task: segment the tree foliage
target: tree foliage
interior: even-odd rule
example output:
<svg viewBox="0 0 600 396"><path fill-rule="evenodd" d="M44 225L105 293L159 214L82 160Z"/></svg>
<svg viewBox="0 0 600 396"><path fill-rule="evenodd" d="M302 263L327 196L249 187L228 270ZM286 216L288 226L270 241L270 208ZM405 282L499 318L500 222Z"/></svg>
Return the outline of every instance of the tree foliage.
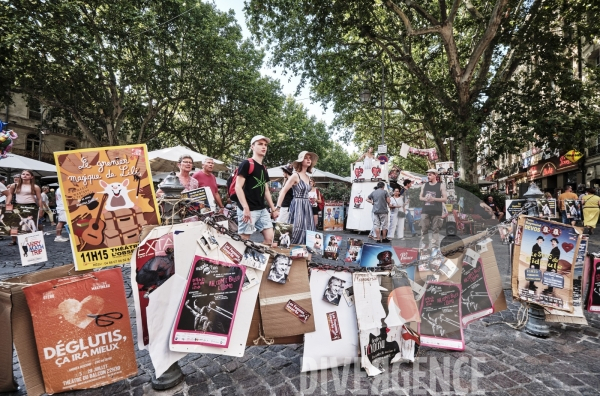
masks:
<svg viewBox="0 0 600 396"><path fill-rule="evenodd" d="M379 106L360 107L357 98L362 87L367 84L378 98L382 80L385 84L386 129L394 142L414 140L435 145L442 152L443 138L453 136L458 146L461 168L467 179L473 181L476 177L477 148L485 131L499 132L490 142L491 146L516 131L509 128L511 121L491 123L509 113L516 117L519 109L518 94L526 96L534 86L547 87L553 76L554 98L540 104L531 96L525 113L527 137L535 136L539 144L573 145L569 131L579 127L582 136L598 131L593 112L594 98L577 92L586 84L565 78L572 70L572 63L567 61L579 41L598 34L598 25L592 16L600 13L599 5L593 2L553 0L512 0L394 1L352 0L332 2L316 0L250 0L246 6L251 28L257 39L270 45L274 54L273 62L302 77L313 86L315 98L332 103L341 127L353 125L360 142L376 140L375 122ZM493 156L521 150L527 142L519 135L519 141L507 139L506 144L497 144ZM378 60L384 65L385 75L378 64L363 65L364 60ZM544 72L548 83L536 83ZM547 116L553 110L559 111L557 118ZM529 72L537 67L537 74Z"/></svg>

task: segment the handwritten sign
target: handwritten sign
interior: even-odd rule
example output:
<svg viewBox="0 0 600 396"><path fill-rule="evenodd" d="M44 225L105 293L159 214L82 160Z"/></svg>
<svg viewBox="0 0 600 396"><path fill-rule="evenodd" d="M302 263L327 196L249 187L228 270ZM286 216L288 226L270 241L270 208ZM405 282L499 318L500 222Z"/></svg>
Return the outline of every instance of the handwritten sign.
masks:
<svg viewBox="0 0 600 396"><path fill-rule="evenodd" d="M59 182L69 227L76 268L80 270L123 264L129 262L133 252L139 241L139 236L143 225L159 225L160 218L156 202L145 145L122 146L75 150L54 153L59 176Z"/></svg>

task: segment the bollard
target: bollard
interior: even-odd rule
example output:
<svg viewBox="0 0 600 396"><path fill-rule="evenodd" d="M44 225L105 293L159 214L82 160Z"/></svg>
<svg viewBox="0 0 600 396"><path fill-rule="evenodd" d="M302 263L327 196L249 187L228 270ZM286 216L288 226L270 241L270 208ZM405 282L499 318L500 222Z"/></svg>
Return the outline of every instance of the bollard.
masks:
<svg viewBox="0 0 600 396"><path fill-rule="evenodd" d="M165 373L158 378L152 377L152 388L156 390L164 390L172 388L176 386L183 381L184 377L183 373L177 361L170 366Z"/></svg>

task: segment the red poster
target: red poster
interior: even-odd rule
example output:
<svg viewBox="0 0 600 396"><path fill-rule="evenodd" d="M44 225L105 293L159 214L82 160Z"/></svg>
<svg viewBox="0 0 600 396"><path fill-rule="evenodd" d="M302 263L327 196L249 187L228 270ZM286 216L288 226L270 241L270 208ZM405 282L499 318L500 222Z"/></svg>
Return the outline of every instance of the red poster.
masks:
<svg viewBox="0 0 600 396"><path fill-rule="evenodd" d="M122 274L120 268L116 268L82 275L51 280L23 288L32 317L35 336L46 392L50 394L71 390L95 388L137 375L137 366Z"/></svg>

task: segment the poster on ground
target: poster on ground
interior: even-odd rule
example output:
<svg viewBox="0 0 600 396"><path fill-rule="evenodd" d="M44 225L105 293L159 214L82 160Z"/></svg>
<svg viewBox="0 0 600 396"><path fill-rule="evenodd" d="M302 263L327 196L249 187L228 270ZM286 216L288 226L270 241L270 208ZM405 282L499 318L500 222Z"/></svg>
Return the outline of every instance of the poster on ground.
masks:
<svg viewBox="0 0 600 396"><path fill-rule="evenodd" d="M138 246L140 232L144 225L159 225L160 219L150 172L146 144L64 151L54 153L58 172L58 177L69 228L75 265L78 270L90 269L122 264L129 262L134 250Z"/></svg>
<svg viewBox="0 0 600 396"><path fill-rule="evenodd" d="M71 390L95 388L137 375L138 371L127 302L121 268L115 268L81 275L51 280L23 288L31 314L39 358L46 392L50 394Z"/></svg>
<svg viewBox="0 0 600 396"><path fill-rule="evenodd" d="M344 203L336 201L325 201L325 204L323 212L323 231L339 231L343 230L344 222Z"/></svg>
<svg viewBox="0 0 600 396"><path fill-rule="evenodd" d="M467 249L466 253L463 258L461 274L462 293L461 297L462 303L461 311L462 313L461 322L464 327L469 323L491 314L494 312L493 303L490 297L489 290L486 282L483 264L479 253L471 249Z"/></svg>
<svg viewBox="0 0 600 396"><path fill-rule="evenodd" d="M430 282L427 286L425 293L422 298L420 308L421 322L419 325L419 332L421 336L421 345L445 349L458 350L464 350L465 344L461 322L461 285L452 283L434 282Z"/></svg>
<svg viewBox="0 0 600 396"><path fill-rule="evenodd" d="M244 281L245 269L243 265L230 264L200 256L196 256L188 276L188 283L178 308L178 312L170 338L170 345L184 346L204 345L211 346L228 347L235 318L240 295Z"/></svg>
<svg viewBox="0 0 600 396"><path fill-rule="evenodd" d="M512 289L513 297L525 301L547 307L569 312L573 312L573 288L574 270L581 237L574 227L560 223L529 216L524 216L519 219L513 254Z"/></svg>

